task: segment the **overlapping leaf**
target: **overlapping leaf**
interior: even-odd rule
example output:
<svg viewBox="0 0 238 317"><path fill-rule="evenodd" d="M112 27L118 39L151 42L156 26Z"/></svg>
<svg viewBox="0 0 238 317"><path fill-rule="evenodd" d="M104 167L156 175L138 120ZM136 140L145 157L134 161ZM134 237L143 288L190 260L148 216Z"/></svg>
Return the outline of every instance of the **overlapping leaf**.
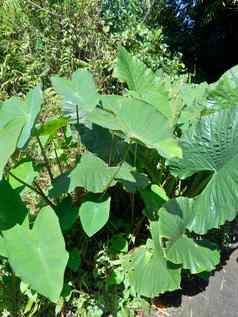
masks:
<svg viewBox="0 0 238 317"><path fill-rule="evenodd" d="M25 121L20 118L19 119L15 119L7 122L5 125L1 125L0 128L0 180L2 179L4 168L10 157L15 151L19 137L23 127ZM1 115L0 117L0 123L1 121Z"/></svg>
<svg viewBox="0 0 238 317"><path fill-rule="evenodd" d="M34 169L31 161L27 161L19 165L13 169L11 170L11 174L22 180L26 183L30 185L33 183L34 179L38 174ZM9 182L14 189L18 188L24 185L12 176L10 174L9 178Z"/></svg>
<svg viewBox="0 0 238 317"><path fill-rule="evenodd" d="M9 262L16 275L20 277L25 283L29 284L31 288L50 299L52 302L58 302L63 286L65 268L68 260L68 254L65 249L65 245L63 236L61 232L59 223L54 211L49 208L46 208L41 211L36 220L32 229L29 228L29 224L27 220L21 225L17 225L11 229L3 232L5 246Z"/></svg>
<svg viewBox="0 0 238 317"><path fill-rule="evenodd" d="M193 273L199 273L203 271L210 271L214 269L219 262L219 253L214 245L206 240L195 241L186 235L186 230L190 225L194 217L194 211L192 208L192 199L181 197L176 200L171 200L163 206L159 213L160 215L159 222L155 222L151 224L153 234L152 235L154 239L157 230L159 234L159 238L163 243L163 249L167 259L176 264L182 264L184 269L189 269Z"/></svg>
<svg viewBox="0 0 238 317"><path fill-rule="evenodd" d="M172 291L180 288L181 274L181 270L179 266L174 265L170 262L165 259L161 248L155 247L153 241L148 240L146 245L137 248L130 254L126 255L122 263L123 266L128 275L130 285L134 287L135 291L140 295L152 298L161 294L168 291Z"/></svg>
<svg viewBox="0 0 238 317"><path fill-rule="evenodd" d="M8 100L1 105L0 110L0 129L8 123L13 120L19 120L22 124L22 130L19 137L18 144L17 143L18 148L23 148L26 144L29 139L37 117L40 111L43 100L42 93L40 86L37 86L29 92L24 100L17 97L13 97Z"/></svg>
<svg viewBox="0 0 238 317"><path fill-rule="evenodd" d="M210 107L212 107L216 110L220 110L238 106L238 66L234 66L233 68L224 73L218 81L214 83L209 85L208 92L208 98L210 105Z"/></svg>
<svg viewBox="0 0 238 317"><path fill-rule="evenodd" d="M85 121L88 113L94 109L99 101L99 96L97 92L95 83L91 73L88 71L83 69L79 69L72 75L72 79L70 80L65 79L58 76L53 76L51 79L53 86L58 94L64 97L64 112L66 116L70 118L72 122L76 123L77 121L81 122Z"/></svg>
<svg viewBox="0 0 238 317"><path fill-rule="evenodd" d="M207 171L211 173L211 177L209 182L201 194L196 197L192 206L195 216L189 227L189 228L197 233L205 234L209 229L223 225L226 221L234 219L237 214L238 195L237 197L238 175L237 165L238 155L238 108L233 108L225 111L214 113L201 119L195 126L187 130L181 140L181 144L183 151L184 159L176 160L171 160L169 164L172 172L183 179L201 171Z"/></svg>
<svg viewBox="0 0 238 317"><path fill-rule="evenodd" d="M142 101L130 97L112 96L102 96L103 108L97 108L89 115L89 119L93 122L104 127L114 131L121 131L128 142L133 141L140 142L150 148L156 149L161 155L168 158L173 157L181 157L182 153L180 148L177 144L175 138L174 138L170 129L168 120L158 111L151 105Z"/></svg>

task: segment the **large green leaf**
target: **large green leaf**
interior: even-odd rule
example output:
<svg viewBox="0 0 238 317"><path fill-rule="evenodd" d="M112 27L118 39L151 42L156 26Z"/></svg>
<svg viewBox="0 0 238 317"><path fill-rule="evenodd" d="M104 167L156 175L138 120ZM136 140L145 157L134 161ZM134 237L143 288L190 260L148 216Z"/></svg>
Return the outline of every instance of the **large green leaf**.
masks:
<svg viewBox="0 0 238 317"><path fill-rule="evenodd" d="M234 67L224 73L218 81L214 83L209 85L208 92L208 98L210 106L211 106L217 110L219 110L238 106L238 66L234 66Z"/></svg>
<svg viewBox="0 0 238 317"><path fill-rule="evenodd" d="M72 79L70 80L65 79L58 76L53 76L51 79L53 86L58 94L64 96L64 111L65 115L71 119L75 123L78 118L80 122L83 122L88 112L92 111L96 106L99 100L99 96L97 92L95 83L91 73L84 69L79 69L72 75ZM76 111L76 104L79 107Z"/></svg>
<svg viewBox="0 0 238 317"><path fill-rule="evenodd" d="M172 134L172 132L169 127L169 123L162 113L158 111L151 105L142 101L130 97L114 96L102 96L103 108L97 108L89 115L89 119L93 122L104 127L114 131L119 131L123 133L128 142L131 141L141 142L149 148L154 148L163 156L168 158L173 157L181 157L182 153L180 148L177 144L175 139Z"/></svg>
<svg viewBox="0 0 238 317"><path fill-rule="evenodd" d="M193 273L199 273L203 271L212 271L219 262L219 253L214 245L205 240L194 241L194 240L186 235L186 229L188 228L194 217L194 212L192 209L192 199L181 197L176 200L171 200L164 205L160 211L159 223L151 223L152 232L158 231L163 243L163 249L167 259L176 264L182 264L184 269L189 269Z"/></svg>
<svg viewBox="0 0 238 317"><path fill-rule="evenodd" d="M180 288L181 275L181 271L180 267L173 264L169 262L164 258L163 254L162 249L156 248L151 240L148 240L146 245L136 248L132 253L127 255L122 261L123 268L126 270L129 279L130 285L134 287L135 291L140 295L152 298L168 291L172 291Z"/></svg>
<svg viewBox="0 0 238 317"><path fill-rule="evenodd" d="M101 199L97 197L88 198L87 200L83 202L79 210L79 214L82 226L86 234L90 237L91 237L101 229L107 222L109 218L110 208L110 201L111 201L110 197L106 196Z"/></svg>
<svg viewBox="0 0 238 317"><path fill-rule="evenodd" d="M193 207L195 216L189 228L197 233L205 234L210 228L215 228L225 223L225 221L234 219L237 213L238 196L237 198L238 175L237 163L238 157L238 108L233 108L225 111L214 113L201 119L196 125L186 131L181 140L181 144L183 151L184 159L176 160L171 160L169 164L173 174L183 179L188 177L200 171L209 171L211 174L210 180L201 194L194 198Z"/></svg>
<svg viewBox="0 0 238 317"><path fill-rule="evenodd" d="M128 53L125 48L121 47L118 52L117 61L114 71L114 76L118 78L121 82L126 82L130 90L139 91L137 92L142 92L146 91L152 87L153 83L155 83L157 79L155 75L144 63L140 61L135 57Z"/></svg>
<svg viewBox="0 0 238 317"><path fill-rule="evenodd" d="M23 221L27 213L27 209L25 205L22 201L17 191L13 189L7 181L3 180L1 181L0 182L0 231L9 229L17 224L21 224Z"/></svg>
<svg viewBox="0 0 238 317"><path fill-rule="evenodd" d="M2 179L4 168L10 157L15 151L18 140L24 124L24 120L20 118L9 121L6 124L2 126L0 124L0 180ZM0 117L0 123L1 121L1 115Z"/></svg>
<svg viewBox="0 0 238 317"><path fill-rule="evenodd" d="M63 287L64 273L68 259L68 254L65 249L65 244L58 220L53 210L47 207L41 211L36 220L32 229L29 228L29 224L27 220L21 225L17 225L12 229L3 232L4 240L9 262L16 275L22 279L25 283L29 284L31 288L50 299L51 301L56 302L58 301Z"/></svg>

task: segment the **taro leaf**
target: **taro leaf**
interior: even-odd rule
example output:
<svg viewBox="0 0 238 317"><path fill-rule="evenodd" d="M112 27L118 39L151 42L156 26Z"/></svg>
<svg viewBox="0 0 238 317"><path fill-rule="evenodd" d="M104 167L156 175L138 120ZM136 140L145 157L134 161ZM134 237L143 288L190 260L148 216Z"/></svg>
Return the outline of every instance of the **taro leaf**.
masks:
<svg viewBox="0 0 238 317"><path fill-rule="evenodd" d="M4 239L0 233L0 257L7 257L7 251L6 253L5 243Z"/></svg>
<svg viewBox="0 0 238 317"><path fill-rule="evenodd" d="M236 217L238 208L237 209L238 201L237 195L238 177L237 163L238 157L238 108L233 108L225 111L214 113L201 119L196 125L187 130L181 140L181 145L184 155L183 159L179 160L171 160L169 164L173 174L183 179L188 177L200 171L207 171L211 172L211 178L202 193L195 197L193 204L193 208L195 216L189 227L189 229L202 235L212 228L217 228L226 221L230 221Z"/></svg>
<svg viewBox="0 0 238 317"><path fill-rule="evenodd" d="M145 91L149 90L156 81L156 76L144 63L140 61L135 57L128 53L125 48L121 47L118 52L117 61L114 71L114 77L116 77L122 82L126 82L130 90L139 91L137 92Z"/></svg>
<svg viewBox="0 0 238 317"><path fill-rule="evenodd" d="M119 171L115 177L116 180L122 184L124 189L129 192L135 192L139 189L143 189L144 188L149 184L149 180L146 174L140 173L135 170L132 166L125 162L124 162L121 167Z"/></svg>
<svg viewBox="0 0 238 317"><path fill-rule="evenodd" d="M57 207L56 212L58 216L60 224L62 231L66 231L70 230L78 217L78 208L73 206L72 198L71 197L67 197L63 199Z"/></svg>
<svg viewBox="0 0 238 317"><path fill-rule="evenodd" d="M31 135L31 132L34 126L37 117L40 111L43 100L42 93L40 86L37 86L29 92L24 100L17 97L13 97L8 100L1 105L0 110L0 116L1 120L0 124L0 128L2 127L11 120L16 119L22 121L23 128L17 144L18 148L23 148L27 142Z"/></svg>
<svg viewBox="0 0 238 317"><path fill-rule="evenodd" d="M19 118L10 121L3 126L0 127L0 180L2 179L4 168L11 155L15 152L16 146L25 121ZM0 123L1 121L1 115L0 117Z"/></svg>
<svg viewBox="0 0 238 317"><path fill-rule="evenodd" d="M99 100L99 96L97 92L95 83L92 74L88 71L84 69L80 69L73 73L71 80L67 80L58 76L53 76L51 79L53 86L58 94L64 96L64 114L69 117L72 122L77 123L77 114L80 122L84 122L85 118L89 112L93 110L96 106ZM77 113L77 108L78 109L78 115Z"/></svg>
<svg viewBox="0 0 238 317"><path fill-rule="evenodd" d="M220 110L232 107L234 107L238 106L238 66L234 66L234 67L224 73L218 81L214 83L209 85L208 92L208 97L210 105L211 106L215 108L216 110Z"/></svg>
<svg viewBox="0 0 238 317"><path fill-rule="evenodd" d="M59 299L63 287L64 277L64 273L68 260L68 254L65 248L65 244L63 236L61 232L59 223L56 215L52 209L47 207L41 211L36 220L32 229L30 230L28 220L21 225L17 225L12 229L3 232L9 262L16 275L22 279L25 283L29 284L32 289L56 303Z"/></svg>
<svg viewBox="0 0 238 317"><path fill-rule="evenodd" d="M151 105L140 100L134 99L130 97L114 96L102 96L103 108L97 108L89 115L89 119L94 123L114 131L121 132L128 142L132 141L140 142L150 148L156 149L161 155L167 158L178 157L182 156L181 148L177 144L176 139L173 137L172 132L169 128L169 123L162 113L158 111Z"/></svg>
<svg viewBox="0 0 238 317"><path fill-rule="evenodd" d="M86 190L90 192L97 193L103 192L113 177L115 173L116 169L115 167L110 167L102 160L92 154L88 152L87 154L82 155L81 159L75 168L70 172L69 177L70 179L69 192L73 191L77 187L82 187ZM116 184L113 181L111 185Z"/></svg>
<svg viewBox="0 0 238 317"><path fill-rule="evenodd" d="M138 247L130 254L126 255L122 261L122 266L127 272L130 284L135 290L139 295L148 297L152 298L168 291L173 291L180 288L181 275L181 271L180 267L169 262L165 259L163 253L162 249L155 248L152 240L147 240L146 245Z"/></svg>
<svg viewBox="0 0 238 317"><path fill-rule="evenodd" d="M82 144L86 147L88 151L94 154L106 162L111 163L111 165L119 163L122 159L125 149L128 145L120 138L112 134L109 130L102 127L93 123L91 127L87 127L83 124L79 126L80 139Z"/></svg>
<svg viewBox="0 0 238 317"><path fill-rule="evenodd" d="M49 120L34 131L34 135L41 136L52 136L56 135L56 134L59 129L64 127L67 126L68 120L65 118L56 118L52 119L49 119Z"/></svg>
<svg viewBox="0 0 238 317"><path fill-rule="evenodd" d="M185 233L187 228L192 221L194 216L194 212L192 209L192 199L181 197L180 198L171 200L163 206L159 213L160 215L159 222L151 223L152 232L152 236L155 236L155 231L158 230L161 241L164 242L163 246L163 250L167 259L176 264L182 264L184 269L189 269L193 273L199 273L205 271L209 271L214 270L220 259L219 253L216 248L215 245L205 240L194 241L193 239L188 237Z"/></svg>
<svg viewBox="0 0 238 317"><path fill-rule="evenodd" d="M158 220L159 210L164 203L169 200L165 191L165 190L157 185L152 185L150 189L148 189L140 190L140 193L145 205L145 214L148 218L149 220L153 221Z"/></svg>
<svg viewBox="0 0 238 317"><path fill-rule="evenodd" d="M80 251L77 249L72 250L69 254L69 258L67 266L74 272L77 272L79 269L81 262L81 258Z"/></svg>
<svg viewBox="0 0 238 317"><path fill-rule="evenodd" d="M105 195L103 197L95 195L88 195L87 200L84 201L81 206L79 210L79 214L81 222L83 229L88 236L91 237L101 229L107 222L109 218L110 208L110 202L111 200L109 196Z"/></svg>
<svg viewBox="0 0 238 317"><path fill-rule="evenodd" d="M21 136L19 140L18 145L19 148L23 148L27 142L31 135L31 132L34 126L37 117L41 109L41 108L43 101L42 92L40 86L37 86L37 87L31 90L27 95L24 102L23 111L26 119L26 123L22 131Z"/></svg>
<svg viewBox="0 0 238 317"><path fill-rule="evenodd" d="M38 174L34 169L31 161L29 161L21 164L11 170L11 174L22 180L26 183L30 185L33 183L34 179ZM18 188L22 186L22 183L21 183L14 178L14 177L10 175L9 178L9 182L11 185L13 189L14 189Z"/></svg>
<svg viewBox="0 0 238 317"><path fill-rule="evenodd" d="M11 228L17 224L21 224L23 221L27 213L27 209L23 202L22 201L17 191L12 188L10 184L7 181L4 180L0 181L0 202L1 200L0 207L0 231L5 230L7 230Z"/></svg>

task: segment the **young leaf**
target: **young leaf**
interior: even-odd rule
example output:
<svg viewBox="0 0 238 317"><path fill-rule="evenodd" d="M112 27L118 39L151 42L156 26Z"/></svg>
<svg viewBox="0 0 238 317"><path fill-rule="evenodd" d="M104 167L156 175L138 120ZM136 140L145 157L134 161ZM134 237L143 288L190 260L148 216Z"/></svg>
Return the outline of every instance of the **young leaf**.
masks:
<svg viewBox="0 0 238 317"><path fill-rule="evenodd" d="M201 194L194 199L193 206L195 217L189 228L191 230L197 233L202 234L206 233L209 229L218 227L228 221L234 219L237 214L237 208L238 200L237 196L238 176L237 164L238 154L238 108L233 108L225 111L214 113L201 119L196 125L187 130L181 140L181 145L184 155L182 160L172 160L168 163L173 174L183 179L192 175L200 171L211 171L211 177L209 182Z"/></svg>
<svg viewBox="0 0 238 317"><path fill-rule="evenodd" d="M0 180L2 179L4 168L10 157L15 151L18 139L24 124L24 121L21 119L16 119L10 121L0 128Z"/></svg>
<svg viewBox="0 0 238 317"><path fill-rule="evenodd" d="M93 200L87 200L83 202L79 210L79 214L82 226L86 234L90 237L91 237L101 229L107 222L109 218L110 208L110 201L111 201L110 197L107 197L103 199L105 200L91 199Z"/></svg>
<svg viewBox="0 0 238 317"><path fill-rule="evenodd" d="M176 264L182 264L184 269L189 269L193 273L199 273L205 271L210 271L214 269L219 262L220 258L218 251L214 245L205 240L194 241L193 239L186 236L186 230L194 219L194 213L192 209L192 199L181 197L175 200L171 200L163 206L159 213L160 215L159 222L152 222L151 225L152 238L156 239L157 235L156 231L158 231L160 240L164 241L163 250L167 259ZM158 240L156 244L158 246Z"/></svg>
<svg viewBox="0 0 238 317"><path fill-rule="evenodd" d="M21 224L23 221L27 213L27 209L25 205L22 201L17 191L13 189L7 181L3 180L0 183L0 231L7 230L11 228L17 224Z"/></svg>
<svg viewBox="0 0 238 317"><path fill-rule="evenodd" d="M52 136L56 135L57 131L61 128L67 126L68 120L65 118L55 118L49 120L34 131L34 135L41 136Z"/></svg>
<svg viewBox="0 0 238 317"><path fill-rule="evenodd" d="M181 276L181 271L180 267L173 264L169 262L164 258L163 254L162 249L156 248L151 240L148 240L146 245L137 248L130 254L125 256L124 260L122 260L122 265L128 275L129 281L139 295L148 297L152 298L168 291L172 291L180 288Z"/></svg>
<svg viewBox="0 0 238 317"><path fill-rule="evenodd" d="M64 277L64 273L68 260L68 254L65 249L65 244L64 240L57 217L52 209L46 207L41 211L36 220L32 229L30 229L28 221L9 230L3 232L4 240L9 262L16 275L19 277L33 289L42 295L45 296L55 303L59 300L63 285Z"/></svg>

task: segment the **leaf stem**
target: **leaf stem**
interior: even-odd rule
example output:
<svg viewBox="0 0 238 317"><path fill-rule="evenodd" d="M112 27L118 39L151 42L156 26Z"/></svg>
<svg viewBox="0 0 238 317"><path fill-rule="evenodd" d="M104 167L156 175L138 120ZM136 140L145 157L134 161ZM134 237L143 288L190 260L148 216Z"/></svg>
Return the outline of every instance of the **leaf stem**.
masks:
<svg viewBox="0 0 238 317"><path fill-rule="evenodd" d="M54 139L53 141L54 151L58 167L61 174L63 174L63 171L60 161L57 151L55 141L54 143Z"/></svg>
<svg viewBox="0 0 238 317"><path fill-rule="evenodd" d="M56 207L48 198L44 193L42 189L40 187L35 181L34 184L36 187L36 188L33 186L27 183L21 179L10 172L9 173L10 177L11 176L16 180L23 185L27 187L33 191L37 194L41 196L46 202L48 204L55 210L55 206Z"/></svg>
<svg viewBox="0 0 238 317"><path fill-rule="evenodd" d="M113 174L111 178L105 187L103 191L105 193L107 190L111 185L115 177L116 177L120 170L122 166L122 165L125 161L129 151L130 147L130 142L127 146L122 159L117 168Z"/></svg>
<svg viewBox="0 0 238 317"><path fill-rule="evenodd" d="M51 171L50 165L45 151L41 141L39 137L40 136L36 136L37 140L41 150L41 152L45 162L46 168L48 172L49 176L51 180L51 183L53 183L54 179L53 175Z"/></svg>

